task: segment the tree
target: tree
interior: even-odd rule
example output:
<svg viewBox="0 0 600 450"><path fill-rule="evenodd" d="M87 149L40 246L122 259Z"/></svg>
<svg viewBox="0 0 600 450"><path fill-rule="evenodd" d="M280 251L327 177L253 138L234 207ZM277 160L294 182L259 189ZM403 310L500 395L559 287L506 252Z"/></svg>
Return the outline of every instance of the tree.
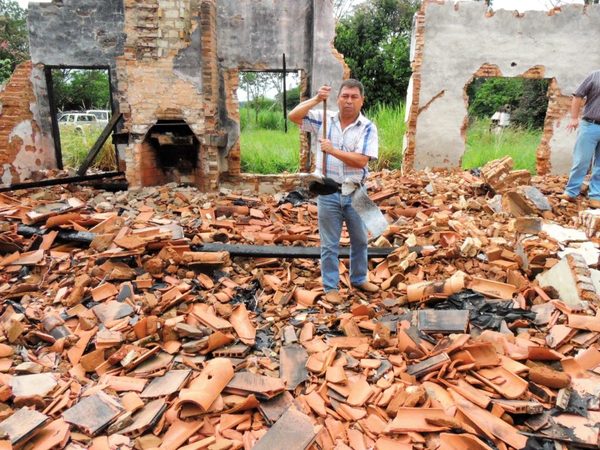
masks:
<svg viewBox="0 0 600 450"><path fill-rule="evenodd" d="M52 74L54 96L57 108L62 111L71 110L104 109L110 109L110 89L108 73L106 70L55 69Z"/></svg>
<svg viewBox="0 0 600 450"><path fill-rule="evenodd" d="M349 13L355 5L355 0L333 0L333 9L335 18L337 23L342 17L344 17Z"/></svg>
<svg viewBox="0 0 600 450"><path fill-rule="evenodd" d="M18 64L29 59L28 35L26 21L27 13L19 5L15 0L0 0L0 83L8 79Z"/></svg>
<svg viewBox="0 0 600 450"><path fill-rule="evenodd" d="M335 48L344 55L346 62L350 68L352 76L363 82L366 90L365 108L377 104L385 104L394 105L403 102L411 73L409 55L412 20L420 2L416 0L372 0L357 7L353 15L341 19L336 28Z"/></svg>
<svg viewBox="0 0 600 450"><path fill-rule="evenodd" d="M548 80L517 78L476 78L466 90L470 100L469 111L469 117L489 118L504 105L510 106L512 111L511 119L514 124L529 128L543 128L548 103L547 94L549 84Z"/></svg>

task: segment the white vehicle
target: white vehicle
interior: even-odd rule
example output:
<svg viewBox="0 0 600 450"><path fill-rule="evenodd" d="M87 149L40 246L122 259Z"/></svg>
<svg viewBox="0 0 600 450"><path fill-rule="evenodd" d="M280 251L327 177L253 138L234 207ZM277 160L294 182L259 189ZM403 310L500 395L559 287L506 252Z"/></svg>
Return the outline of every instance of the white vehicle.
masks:
<svg viewBox="0 0 600 450"><path fill-rule="evenodd" d="M60 118L58 122L60 128L72 128L76 130L81 132L85 129L89 129L94 127L98 127L101 125L98 121L95 115L91 114L83 113L64 113Z"/></svg>
<svg viewBox="0 0 600 450"><path fill-rule="evenodd" d="M87 110L86 113L89 114L93 114L97 119L98 123L103 125L107 125L111 116L111 112L107 110Z"/></svg>

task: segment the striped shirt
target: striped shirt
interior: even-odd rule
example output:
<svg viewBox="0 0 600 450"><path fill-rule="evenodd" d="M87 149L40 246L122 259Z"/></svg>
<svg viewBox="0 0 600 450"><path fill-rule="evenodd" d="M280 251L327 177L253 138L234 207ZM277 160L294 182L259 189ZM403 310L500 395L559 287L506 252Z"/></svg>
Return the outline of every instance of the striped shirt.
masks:
<svg viewBox="0 0 600 450"><path fill-rule="evenodd" d="M594 120L600 121L600 69L591 73L578 88L573 95L577 97L586 98L586 102L584 108L583 117Z"/></svg>
<svg viewBox="0 0 600 450"><path fill-rule="evenodd" d="M333 111L327 111L327 137L332 143L334 148L347 152L355 152L368 156L370 160L378 159L378 134L376 126L361 113L355 121L342 131L338 113ZM340 183L348 180L357 183L363 183L369 175L368 167L360 168L354 168L345 164L340 160L331 155L322 153L319 142L317 142L317 150L316 173L329 177ZM322 138L323 110L311 110L302 122L302 130L315 134L317 139ZM325 171L323 168L325 156Z"/></svg>

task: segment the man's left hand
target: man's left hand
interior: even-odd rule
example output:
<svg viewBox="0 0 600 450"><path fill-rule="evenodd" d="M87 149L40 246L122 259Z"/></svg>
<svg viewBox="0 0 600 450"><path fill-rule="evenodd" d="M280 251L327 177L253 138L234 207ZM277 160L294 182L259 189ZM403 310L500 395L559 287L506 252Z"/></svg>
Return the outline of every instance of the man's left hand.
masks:
<svg viewBox="0 0 600 450"><path fill-rule="evenodd" d="M321 150L326 153L331 154L334 152L334 148L332 142L328 139L320 139Z"/></svg>

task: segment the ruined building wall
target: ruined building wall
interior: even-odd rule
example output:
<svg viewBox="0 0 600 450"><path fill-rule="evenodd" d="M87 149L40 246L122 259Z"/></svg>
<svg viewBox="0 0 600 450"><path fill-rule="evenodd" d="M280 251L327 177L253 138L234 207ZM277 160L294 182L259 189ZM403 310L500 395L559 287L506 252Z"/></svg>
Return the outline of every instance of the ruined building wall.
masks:
<svg viewBox="0 0 600 450"><path fill-rule="evenodd" d="M40 117L35 87L40 84L45 85L43 73L33 68L31 62L26 62L18 66L8 81L0 89L0 183L6 185L17 183L22 181L38 170L54 167L56 163L50 134L44 133L40 125L44 120Z"/></svg>
<svg viewBox="0 0 600 450"><path fill-rule="evenodd" d="M278 1L272 0L217 1L218 9L217 27L218 33L218 52L224 72L225 91L223 110L232 111L238 109L234 88L238 88L239 80L238 71L257 71L282 70L282 56L285 54L287 70L303 70L308 80L307 91L314 93L322 84L331 84L335 90L342 79L346 78L347 67L333 47L333 41L335 37L335 26L331 0ZM239 137L239 114L229 114L223 125L228 136L226 160L229 175L239 178L241 161ZM309 149L306 140L306 136L301 136L299 140L301 151L301 160L306 161ZM272 177L267 181L273 181Z"/></svg>
<svg viewBox="0 0 600 450"><path fill-rule="evenodd" d="M225 175L240 176L239 107L236 97L240 70L257 70L282 69L282 54L286 54L288 69L306 72L312 92L325 82L339 83L344 74L344 64L332 49L335 27L331 0L104 0L55 0L52 4L30 4L29 25L33 61L37 66L105 67L110 69L114 105L125 117L121 135L128 136L128 141L119 145L119 153L126 163L126 175L132 187L163 182L155 155L150 151L147 136L158 120L184 120L200 143L200 154L195 178L203 189L214 189Z"/></svg>
<svg viewBox="0 0 600 450"><path fill-rule="evenodd" d="M468 100L465 90L475 76L489 76L547 78L552 79L548 111L542 141L538 149L538 173L568 173L575 134L565 131L569 120L570 95L590 72L600 67L600 53L591 50L590 43L600 40L600 6L566 5L558 12L529 11L517 16L511 11L499 10L488 16L484 2L425 2L414 30L413 43L413 82L409 97L409 127L404 158L405 169L431 167L454 167L459 165L465 149L465 135Z"/></svg>

